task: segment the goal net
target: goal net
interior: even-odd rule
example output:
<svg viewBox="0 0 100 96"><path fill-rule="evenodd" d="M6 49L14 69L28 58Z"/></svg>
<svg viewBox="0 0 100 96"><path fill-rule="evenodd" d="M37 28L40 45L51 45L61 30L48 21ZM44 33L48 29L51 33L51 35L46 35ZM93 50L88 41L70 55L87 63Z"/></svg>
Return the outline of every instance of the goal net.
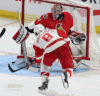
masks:
<svg viewBox="0 0 100 96"><path fill-rule="evenodd" d="M92 7L87 4L81 2L75 1L74 3L73 1L75 0L69 0L73 2L66 2L68 1L63 0L15 0L18 4L19 2L19 7L18 7L21 13L21 17L22 23L23 24L26 26L38 18L43 14L51 12L51 7L52 9L53 4L61 4L63 6L64 10L65 11L70 12L72 14L74 22L74 29L75 31L84 33L87 37L86 42L84 44L78 45L73 45L71 42L71 49L74 56L81 56L90 57L91 63L96 66L98 66L100 62L99 57L99 53L100 53L97 39L98 37L95 30L95 27L93 15L93 11ZM34 51L32 47L33 44L35 39L36 39L33 33L32 35L30 35L28 39L24 42L26 42L26 47L28 56L34 56Z"/></svg>

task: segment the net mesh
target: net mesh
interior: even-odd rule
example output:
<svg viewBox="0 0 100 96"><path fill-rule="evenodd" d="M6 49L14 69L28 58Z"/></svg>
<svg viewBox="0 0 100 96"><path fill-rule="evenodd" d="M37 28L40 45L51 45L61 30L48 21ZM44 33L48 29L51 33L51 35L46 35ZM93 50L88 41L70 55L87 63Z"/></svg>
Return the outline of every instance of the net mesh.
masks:
<svg viewBox="0 0 100 96"><path fill-rule="evenodd" d="M71 48L74 55L75 56L82 56L80 55L86 56L87 52L88 51L86 51L88 47L85 46L89 46L89 56L91 60L91 63L95 66L100 66L100 62L99 57L100 52L98 42L98 37L96 33L94 21L93 14L93 10L94 9L90 8L90 20L88 23L87 19L88 21L87 13L87 9L69 6L64 6L66 7L64 11L70 12L72 14L74 22L74 30L76 30L78 32L84 32L87 36L87 29L88 31L87 27L89 24L89 28L90 34L87 38L89 38L89 44L87 45L86 41L84 44L78 45L73 45L71 42ZM41 16L41 15L46 13L51 12L51 8L53 5L54 4L50 4L43 2L38 2L30 0L25 0L25 7L24 18L24 22L28 22L24 24L26 25L25 26L29 24L31 22L35 20ZM35 39L37 39L33 36L35 35L31 35L28 39L27 41L26 39L26 45L28 45L27 50L28 55L34 56L34 51L32 47L33 44ZM59 0L58 1L54 0L54 1L59 2ZM85 6L84 3L83 6ZM68 3L67 1L66 4ZM86 7L88 6L87 4ZM20 9L21 11L21 8ZM76 10L73 10L74 9Z"/></svg>

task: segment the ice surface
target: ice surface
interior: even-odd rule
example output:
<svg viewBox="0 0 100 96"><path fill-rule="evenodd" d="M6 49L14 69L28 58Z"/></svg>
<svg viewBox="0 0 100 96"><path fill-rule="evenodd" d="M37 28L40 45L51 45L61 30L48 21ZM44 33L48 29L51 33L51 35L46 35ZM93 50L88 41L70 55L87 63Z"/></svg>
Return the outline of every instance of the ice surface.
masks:
<svg viewBox="0 0 100 96"><path fill-rule="evenodd" d="M18 69L17 65L16 67L14 63L11 62L16 61L17 57L16 55L7 55L5 56L0 56L0 69L1 67L0 73L10 74L13 75L26 76L38 76L36 77L40 76L40 69L38 73L34 73L27 70L28 69L23 69L14 73L10 72L10 70L8 68L8 62L14 70ZM53 63L52 69L50 69L50 75L53 76L60 76L62 72L62 68L61 67L56 65L56 63ZM86 71L89 71L91 69L77 69L79 70L74 70L74 73Z"/></svg>
<svg viewBox="0 0 100 96"><path fill-rule="evenodd" d="M4 34L3 38L0 38L0 90L1 96L45 96L39 93L38 92L38 86L42 85L41 84L40 72L36 73L31 72L26 69L24 69L14 73L11 73L9 69L8 68L8 63L11 64L11 62L16 60L16 55L19 54L20 54L20 45L18 45L12 40L12 36L16 33L16 29L17 30L19 25L18 23L14 23L16 21L8 20L3 20L1 24L6 26L7 30L6 34ZM61 77L61 67L57 66L55 65L57 64L53 64L52 70L50 70L50 79L49 86L46 96L95 96L100 96L100 67L95 67L91 69L83 70L74 70L74 74L73 74L72 78L69 78L69 88L65 90L62 84ZM11 66L16 69L17 67L12 64ZM98 37L98 43L100 43L100 39ZM2 30L2 27L5 27L0 25L1 26L0 30ZM8 23L13 23L13 24L8 25L10 24ZM10 53L8 52L11 51Z"/></svg>

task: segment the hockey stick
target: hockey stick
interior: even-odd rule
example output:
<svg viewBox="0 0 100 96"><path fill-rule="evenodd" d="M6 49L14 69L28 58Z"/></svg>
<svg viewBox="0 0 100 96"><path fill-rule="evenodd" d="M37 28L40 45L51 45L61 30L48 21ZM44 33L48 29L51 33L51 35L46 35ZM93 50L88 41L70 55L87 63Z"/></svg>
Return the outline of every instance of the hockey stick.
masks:
<svg viewBox="0 0 100 96"><path fill-rule="evenodd" d="M3 28L0 34L0 38L3 36L6 30L6 28Z"/></svg>
<svg viewBox="0 0 100 96"><path fill-rule="evenodd" d="M27 65L19 69L15 70L13 70L13 69L10 65L9 63L8 66L8 67L11 72L16 72L22 69L27 68L32 65L36 63L35 62L29 65ZM38 72L39 70L39 68L34 68L38 71L32 71L34 72Z"/></svg>
<svg viewBox="0 0 100 96"><path fill-rule="evenodd" d="M23 51L25 59L25 62L27 66L29 63L27 55L26 48L25 41L23 41L22 44ZM17 7L17 14L18 12L20 26L21 26L21 19L18 6L18 2L17 4L18 1L16 1Z"/></svg>

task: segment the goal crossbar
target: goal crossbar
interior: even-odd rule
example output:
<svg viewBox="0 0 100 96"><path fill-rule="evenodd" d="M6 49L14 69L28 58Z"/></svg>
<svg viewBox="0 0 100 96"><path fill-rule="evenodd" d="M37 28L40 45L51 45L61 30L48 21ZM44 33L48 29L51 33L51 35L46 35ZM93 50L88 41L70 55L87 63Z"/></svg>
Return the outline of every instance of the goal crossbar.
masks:
<svg viewBox="0 0 100 96"><path fill-rule="evenodd" d="M90 26L89 27L90 19L90 8L89 7L77 6L79 5L66 4L62 2L58 2L45 0L33 0L33 1L37 1L42 2L54 4L59 4L72 7L81 8L88 10L87 11L87 19L86 26L87 24L86 29L86 33L87 37L86 44L86 57L89 57L89 40ZM25 7L24 9L25 5L24 3L25 1L26 0L22 0L22 16L21 14L22 18L21 16L22 20L22 24L24 25L24 17ZM21 54L23 54L22 47L21 49ZM32 0L31 0L31 1L32 1Z"/></svg>

